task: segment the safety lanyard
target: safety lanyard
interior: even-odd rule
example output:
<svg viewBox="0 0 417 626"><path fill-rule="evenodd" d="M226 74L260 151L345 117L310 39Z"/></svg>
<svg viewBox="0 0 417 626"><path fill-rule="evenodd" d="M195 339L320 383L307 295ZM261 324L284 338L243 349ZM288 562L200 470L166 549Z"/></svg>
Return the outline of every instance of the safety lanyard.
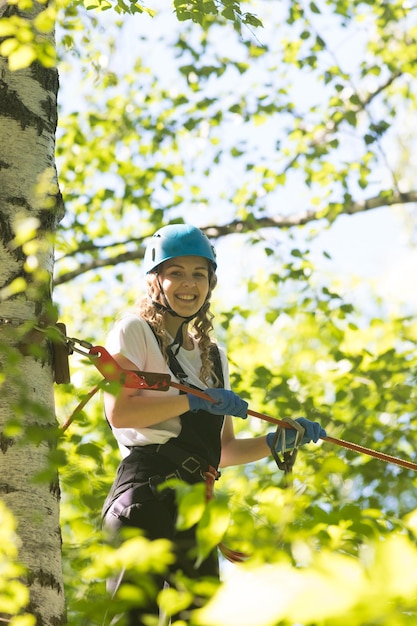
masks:
<svg viewBox="0 0 417 626"><path fill-rule="evenodd" d="M92 390L88 396L82 400L82 409L94 393L105 386L106 382L118 382L129 388L166 391L171 387L190 394L195 395L211 402L212 398L203 391L188 386L171 380L170 374L153 373L140 371L124 370L114 359L103 346L94 346L88 342L72 338L66 338L66 342L68 353L75 351L87 356L103 376L104 380ZM399 458L352 442L329 436L325 436L323 441L348 449L357 453L369 456L385 462L394 464L407 469L417 471L417 463ZM278 429L296 428L292 420L276 418L248 408L247 414L275 425ZM72 420L73 416L64 424L63 429L68 427ZM72 415L81 410L79 405ZM295 452L299 444L296 444Z"/></svg>

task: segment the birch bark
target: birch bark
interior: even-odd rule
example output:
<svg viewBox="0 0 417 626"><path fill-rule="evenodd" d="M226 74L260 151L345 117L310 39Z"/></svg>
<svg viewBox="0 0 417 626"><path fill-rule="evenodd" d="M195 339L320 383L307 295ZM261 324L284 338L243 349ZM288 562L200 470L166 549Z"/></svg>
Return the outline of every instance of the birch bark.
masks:
<svg viewBox="0 0 417 626"><path fill-rule="evenodd" d="M37 626L58 626L65 623L65 612L61 560L61 538L59 520L59 488L57 479L51 474L49 458L55 443L56 424L53 395L53 375L48 346L43 334L27 335L29 329L50 314L53 261L53 236L62 213L62 203L58 188L54 160L58 79L56 69L47 69L34 62L28 69L10 72L6 58L0 58L0 496L17 520L20 543L20 559L27 569L26 582L30 591L29 611L35 615ZM1 1L0 8L3 17L17 14L18 8ZM23 351L17 344L23 339L27 344Z"/></svg>

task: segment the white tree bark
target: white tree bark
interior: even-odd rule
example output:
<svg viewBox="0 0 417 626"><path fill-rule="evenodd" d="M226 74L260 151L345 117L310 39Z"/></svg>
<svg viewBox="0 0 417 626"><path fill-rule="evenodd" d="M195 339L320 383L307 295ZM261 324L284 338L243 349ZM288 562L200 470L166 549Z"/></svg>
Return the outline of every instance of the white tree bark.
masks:
<svg viewBox="0 0 417 626"><path fill-rule="evenodd" d="M0 16L1 18L3 14L6 10L8 5L8 0L0 0Z"/></svg>
<svg viewBox="0 0 417 626"><path fill-rule="evenodd" d="M48 468L48 456L54 445L53 433L56 429L53 394L53 374L47 343L41 333L34 336L34 343L41 343L45 351L34 356L23 356L18 345L29 325L42 320L50 309L53 256L52 236L61 216L61 201L56 181L54 154L57 107L57 70L45 69L35 62L29 69L10 72L5 58L0 57L0 398L0 496L17 520L20 543L20 559L27 568L27 584L30 590L30 604L27 610L36 616L37 626L58 626L65 623L65 613L61 561L61 538L59 522L59 486L53 474L39 481L39 475ZM18 9L11 6L6 8L3 17Z"/></svg>

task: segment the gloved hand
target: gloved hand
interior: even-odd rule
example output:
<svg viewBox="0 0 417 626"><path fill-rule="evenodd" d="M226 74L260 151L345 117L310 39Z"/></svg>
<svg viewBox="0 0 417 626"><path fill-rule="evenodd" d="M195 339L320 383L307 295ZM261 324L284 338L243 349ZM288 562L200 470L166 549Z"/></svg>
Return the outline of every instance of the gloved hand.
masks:
<svg viewBox="0 0 417 626"><path fill-rule="evenodd" d="M303 417L299 417L294 420L300 424L305 430L304 434L300 443L301 446L312 441L316 443L321 438L325 438L327 435L325 431L318 422L314 422ZM296 437L296 430L292 428L285 429L285 443L286 449L290 449L293 447ZM268 433L266 439L268 445L271 449L274 442L275 432L273 433ZM277 451L281 451L281 441L282 433L281 433L275 446Z"/></svg>
<svg viewBox="0 0 417 626"><path fill-rule="evenodd" d="M228 415L237 416L246 419L247 415L248 404L232 391L221 388L205 389L204 393L210 396L213 400L212 402L195 395L189 393L187 394L191 411L195 412L201 409L216 415Z"/></svg>

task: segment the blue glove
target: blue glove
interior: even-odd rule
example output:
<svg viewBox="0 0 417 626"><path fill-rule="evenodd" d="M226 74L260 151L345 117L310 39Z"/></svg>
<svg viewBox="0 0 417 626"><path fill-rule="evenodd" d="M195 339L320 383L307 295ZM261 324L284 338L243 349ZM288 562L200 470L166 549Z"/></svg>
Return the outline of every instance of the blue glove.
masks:
<svg viewBox="0 0 417 626"><path fill-rule="evenodd" d="M305 430L304 434L300 443L302 445L312 441L316 443L321 438L326 438L327 435L325 431L318 422L314 422L305 418L301 417L295 419ZM285 439L286 449L290 449L293 447L296 437L296 430L292 428L288 428L285 432ZM266 440L269 447L272 448L275 436L275 432L273 433L268 433ZM282 434L280 434L276 446L277 451L281 451L281 440Z"/></svg>
<svg viewBox="0 0 417 626"><path fill-rule="evenodd" d="M190 411L195 412L199 410L204 410L212 414L219 415L228 415L237 416L246 419L247 415L248 404L232 391L221 388L216 388L212 389L206 389L205 394L209 395L212 399L212 401L207 400L195 395L189 393L187 394L190 407Z"/></svg>

